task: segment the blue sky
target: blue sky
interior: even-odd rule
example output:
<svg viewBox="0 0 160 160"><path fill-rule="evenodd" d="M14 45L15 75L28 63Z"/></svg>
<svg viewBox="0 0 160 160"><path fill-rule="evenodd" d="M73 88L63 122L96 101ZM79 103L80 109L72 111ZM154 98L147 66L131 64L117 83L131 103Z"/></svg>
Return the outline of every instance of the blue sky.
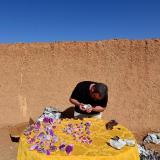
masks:
<svg viewBox="0 0 160 160"><path fill-rule="evenodd" d="M141 39L156 38L160 38L160 0L0 0L0 43L30 42L41 42L64 41L85 41L104 40L116 38Z"/></svg>

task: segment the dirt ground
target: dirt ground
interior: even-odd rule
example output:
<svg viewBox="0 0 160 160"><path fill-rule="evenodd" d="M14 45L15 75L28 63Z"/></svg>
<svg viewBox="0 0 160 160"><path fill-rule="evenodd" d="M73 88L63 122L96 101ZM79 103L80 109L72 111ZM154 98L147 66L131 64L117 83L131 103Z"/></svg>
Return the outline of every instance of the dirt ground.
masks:
<svg viewBox="0 0 160 160"><path fill-rule="evenodd" d="M8 127L4 127L0 129L0 135L1 133L0 140L0 160L16 160L17 151L18 147L18 143L15 143L11 142L9 135L9 129Z"/></svg>

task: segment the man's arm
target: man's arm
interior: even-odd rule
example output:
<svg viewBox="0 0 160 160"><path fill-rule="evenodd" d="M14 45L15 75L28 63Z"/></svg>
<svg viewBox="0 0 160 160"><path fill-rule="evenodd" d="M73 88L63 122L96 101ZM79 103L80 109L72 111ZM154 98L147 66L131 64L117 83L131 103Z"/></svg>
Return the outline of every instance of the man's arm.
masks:
<svg viewBox="0 0 160 160"><path fill-rule="evenodd" d="M84 111L84 107L83 109L84 104L80 102L79 101L80 97L79 97L81 93L81 82L77 84L72 93L70 97L69 101L76 106L77 106L82 110Z"/></svg>
<svg viewBox="0 0 160 160"><path fill-rule="evenodd" d="M103 107L99 106L95 106L91 108L86 110L87 113L89 113L93 111L98 112L102 112L106 109Z"/></svg>
<svg viewBox="0 0 160 160"><path fill-rule="evenodd" d="M103 112L106 108L108 100L108 94L102 101L100 105L94 106L93 105L91 109L86 112L90 113L92 111L99 112Z"/></svg>
<svg viewBox="0 0 160 160"><path fill-rule="evenodd" d="M73 104L77 106L80 106L81 103L77 100L72 98L70 98L69 101Z"/></svg>
<svg viewBox="0 0 160 160"><path fill-rule="evenodd" d="M102 112L106 109L104 107L98 106L94 106L96 107L91 107L93 108L92 111L98 112Z"/></svg>
<svg viewBox="0 0 160 160"><path fill-rule="evenodd" d="M73 104L77 106L82 110L85 111L85 108L83 108L84 104L79 102L79 101L73 98L70 98L69 101Z"/></svg>

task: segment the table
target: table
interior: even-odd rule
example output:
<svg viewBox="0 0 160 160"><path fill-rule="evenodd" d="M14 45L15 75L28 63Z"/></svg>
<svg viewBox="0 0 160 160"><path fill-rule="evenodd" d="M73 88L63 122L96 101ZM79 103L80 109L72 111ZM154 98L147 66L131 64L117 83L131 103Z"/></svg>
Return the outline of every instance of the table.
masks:
<svg viewBox="0 0 160 160"><path fill-rule="evenodd" d="M21 135L20 141L18 149L17 160L139 160L138 148L136 144L134 147L132 147L126 146L120 150L115 149L108 145L107 144L111 137L118 136L121 138L125 138L134 139L135 141L134 135L128 129L123 126L119 124L116 126L111 130L106 130L105 126L106 122L102 120L98 119L86 118L82 120L69 119L65 119L61 121L61 122L54 131L57 135L65 140L65 142L69 144L72 143L74 146L73 151L68 155L64 152L62 152L58 150L54 152L53 152L49 155L43 154L45 153L40 153L35 150L31 151L29 149L31 145L27 143L27 140L25 134ZM80 124L81 122L85 123L87 122L91 122L90 131L90 138L92 139L92 143L91 144L87 144L81 143L73 139L72 135L64 133L64 128L69 124Z"/></svg>

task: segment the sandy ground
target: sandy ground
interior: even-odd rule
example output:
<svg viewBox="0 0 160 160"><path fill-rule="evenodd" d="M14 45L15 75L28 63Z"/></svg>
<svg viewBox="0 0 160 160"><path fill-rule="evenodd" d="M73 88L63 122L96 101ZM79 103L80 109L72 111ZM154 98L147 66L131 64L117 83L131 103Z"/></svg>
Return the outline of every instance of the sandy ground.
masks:
<svg viewBox="0 0 160 160"><path fill-rule="evenodd" d="M0 139L0 160L16 160L17 151L18 147L18 143L15 143L11 142L9 135L9 128L7 127L3 127L5 128L1 128L0 131L1 134Z"/></svg>
<svg viewBox="0 0 160 160"><path fill-rule="evenodd" d="M5 126L7 127L0 128L0 134L1 132L0 140L1 144L0 142L0 160L16 160L18 147L18 143L12 142L9 135L10 135L10 131L11 132L13 133L12 128L14 127L9 126ZM151 149L155 149L153 150L160 152L160 145L151 144L147 144L146 147ZM136 138L139 144L140 143L141 143L144 136L145 136L144 133L138 133L140 134L136 133L138 134L135 133ZM27 123L21 123L23 124L16 125L16 133L18 130L18 132L23 130L25 128L26 124ZM15 130L15 127L14 128Z"/></svg>

